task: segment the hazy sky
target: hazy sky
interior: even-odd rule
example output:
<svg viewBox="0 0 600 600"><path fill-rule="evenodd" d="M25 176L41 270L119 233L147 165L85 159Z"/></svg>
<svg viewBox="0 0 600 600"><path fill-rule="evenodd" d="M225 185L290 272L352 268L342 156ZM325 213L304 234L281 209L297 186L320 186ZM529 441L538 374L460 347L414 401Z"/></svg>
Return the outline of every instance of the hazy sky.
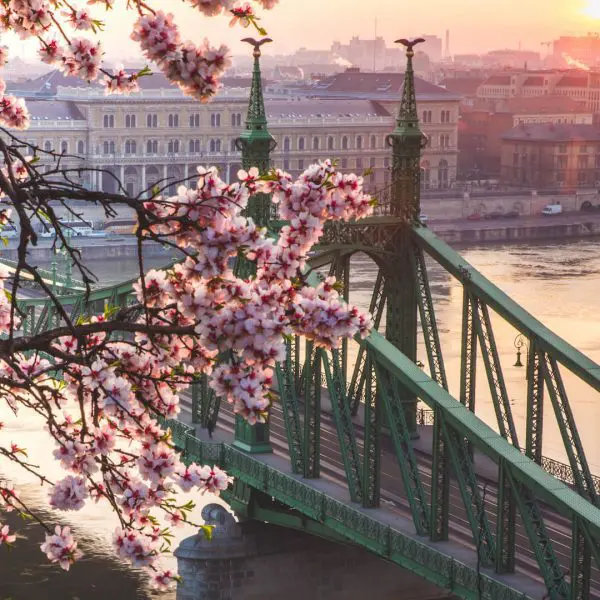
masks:
<svg viewBox="0 0 600 600"><path fill-rule="evenodd" d="M263 24L276 43L267 51L274 53L288 53L299 47L328 48L334 39L344 42L354 34L364 38L373 37L377 17L377 32L390 43L398 37L419 35L425 33L443 36L446 29L451 31L451 53L458 53L510 47L515 48L521 42L523 48L542 51L541 42L550 41L560 34L592 32L600 30L600 18L593 18L592 14L600 17L600 0L502 0L494 2L487 0L282 0L274 10L262 12ZM160 0L154 4L176 13L187 38L198 41L207 36L213 42L222 41L231 46L236 54L243 46L237 41L247 33L238 27L230 30L227 17L206 18L175 0ZM107 14L106 51L110 58L137 55L135 44L128 40L130 21L122 8ZM117 5L124 5L126 0L117 0Z"/></svg>

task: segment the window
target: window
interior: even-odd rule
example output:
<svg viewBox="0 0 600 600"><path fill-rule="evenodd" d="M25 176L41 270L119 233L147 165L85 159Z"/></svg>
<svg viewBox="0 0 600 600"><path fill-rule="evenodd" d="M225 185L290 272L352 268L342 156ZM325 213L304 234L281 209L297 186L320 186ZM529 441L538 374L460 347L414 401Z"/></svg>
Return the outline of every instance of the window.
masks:
<svg viewBox="0 0 600 600"><path fill-rule="evenodd" d="M376 149L377 145L377 140L375 135L372 135L370 138L370 145L371 149Z"/></svg>
<svg viewBox="0 0 600 600"><path fill-rule="evenodd" d="M328 139L328 150L333 150L334 148L334 138L331 136L329 136Z"/></svg>
<svg viewBox="0 0 600 600"><path fill-rule="evenodd" d="M348 139L345 135L342 139L342 149L344 150L348 150Z"/></svg>
<svg viewBox="0 0 600 600"><path fill-rule="evenodd" d="M105 141L103 144L103 153L107 155L108 154L115 154L115 142L113 141Z"/></svg>
<svg viewBox="0 0 600 600"><path fill-rule="evenodd" d="M289 171L289 159L284 159L283 163L283 167L284 171Z"/></svg>
<svg viewBox="0 0 600 600"><path fill-rule="evenodd" d="M175 128L179 126L179 115L177 114L169 114L168 117L168 126L171 128Z"/></svg>
<svg viewBox="0 0 600 600"><path fill-rule="evenodd" d="M231 118L231 123L232 127L237 127L241 126L241 114L239 113L232 113Z"/></svg>
<svg viewBox="0 0 600 600"><path fill-rule="evenodd" d="M298 143L298 149L301 151L305 150L305 139L302 137L300 137Z"/></svg>
<svg viewBox="0 0 600 600"><path fill-rule="evenodd" d="M238 150L236 144L236 139L234 138L235 139L231 139L230 146L230 151L233 152L237 152Z"/></svg>
<svg viewBox="0 0 600 600"><path fill-rule="evenodd" d="M48 140L44 142L44 150L47 151L52 151L52 143Z"/></svg>
<svg viewBox="0 0 600 600"><path fill-rule="evenodd" d="M146 119L148 128L157 128L158 126L158 115L156 114L148 114Z"/></svg>
<svg viewBox="0 0 600 600"><path fill-rule="evenodd" d="M588 152L588 148L587 145L582 145L580 148L580 153L585 154Z"/></svg>
<svg viewBox="0 0 600 600"><path fill-rule="evenodd" d="M209 143L209 150L212 154L213 153L216 151L216 141L213 139L211 139Z"/></svg>
<svg viewBox="0 0 600 600"><path fill-rule="evenodd" d="M373 183L375 179L375 175L376 159L372 157L369 162L369 171L370 169L369 178L370 182Z"/></svg>
<svg viewBox="0 0 600 600"><path fill-rule="evenodd" d="M67 153L68 151L68 142L64 140L62 141L61 142L61 153Z"/></svg>
<svg viewBox="0 0 600 600"><path fill-rule="evenodd" d="M438 167L438 182L439 186L444 188L448 186L448 162L445 160L440 160Z"/></svg>
<svg viewBox="0 0 600 600"><path fill-rule="evenodd" d="M189 153L199 153L200 151L200 140L198 139L193 139L189 141Z"/></svg>
<svg viewBox="0 0 600 600"><path fill-rule="evenodd" d="M284 151L290 151L290 139L291 138L288 137L284 138Z"/></svg>
<svg viewBox="0 0 600 600"><path fill-rule="evenodd" d="M566 144L560 144L559 147L558 152L562 154L567 152L567 148Z"/></svg>
<svg viewBox="0 0 600 600"><path fill-rule="evenodd" d="M588 157L586 156L578 156L578 169L587 169L588 167Z"/></svg>
<svg viewBox="0 0 600 600"><path fill-rule="evenodd" d="M423 116L423 123L432 123L432 118L433 114L431 110L426 110L428 111L424 111Z"/></svg>
<svg viewBox="0 0 600 600"><path fill-rule="evenodd" d="M363 169L363 161L360 157L356 159L356 169L360 171L361 170Z"/></svg>
<svg viewBox="0 0 600 600"><path fill-rule="evenodd" d="M217 140L216 141L216 152L221 152L221 140L219 139Z"/></svg>
<svg viewBox="0 0 600 600"><path fill-rule="evenodd" d="M312 150L319 150L319 139L318 137L314 137L313 140Z"/></svg>
<svg viewBox="0 0 600 600"><path fill-rule="evenodd" d="M134 114L129 115L129 114L125 116L125 127L128 128L136 128L137 124L136 121L136 115Z"/></svg>
<svg viewBox="0 0 600 600"><path fill-rule="evenodd" d="M148 154L157 154L158 152L158 141L156 140L148 140L146 150Z"/></svg>
<svg viewBox="0 0 600 600"><path fill-rule="evenodd" d="M189 126L192 127L199 127L200 125L200 117L199 113L191 113L189 117Z"/></svg>
<svg viewBox="0 0 600 600"><path fill-rule="evenodd" d="M300 171L303 171L305 167L304 166L304 160L300 159L302 160L299 160L298 165Z"/></svg>
<svg viewBox="0 0 600 600"><path fill-rule="evenodd" d="M211 127L215 128L221 126L221 117L220 113L212 113L211 116Z"/></svg>
<svg viewBox="0 0 600 600"><path fill-rule="evenodd" d="M362 136L358 136L356 139L356 148L360 150L362 149L362 146L363 140Z"/></svg>
<svg viewBox="0 0 600 600"><path fill-rule="evenodd" d="M584 171L578 171L578 182L579 184L583 184L587 183L587 173Z"/></svg>
<svg viewBox="0 0 600 600"><path fill-rule="evenodd" d="M136 154L137 150L137 144L135 140L127 140L125 144L125 154Z"/></svg>
<svg viewBox="0 0 600 600"><path fill-rule="evenodd" d="M348 163L347 159L346 158L342 158L341 163L341 168L343 169L347 169Z"/></svg>
<svg viewBox="0 0 600 600"><path fill-rule="evenodd" d="M79 140L77 144L77 153L80 154L84 154L85 150L85 145L83 141L84 140Z"/></svg>
<svg viewBox="0 0 600 600"><path fill-rule="evenodd" d="M103 120L104 129L105 128L114 128L115 119L114 115L104 115Z"/></svg>
<svg viewBox="0 0 600 600"><path fill-rule="evenodd" d="M180 144L179 140L169 140L167 150L169 154L177 153L179 152Z"/></svg>

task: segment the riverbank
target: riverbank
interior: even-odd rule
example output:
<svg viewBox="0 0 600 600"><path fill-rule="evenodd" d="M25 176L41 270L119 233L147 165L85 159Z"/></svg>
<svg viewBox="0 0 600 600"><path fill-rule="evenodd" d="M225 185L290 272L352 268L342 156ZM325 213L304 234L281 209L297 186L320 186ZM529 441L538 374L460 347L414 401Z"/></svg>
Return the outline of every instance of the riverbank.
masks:
<svg viewBox="0 0 600 600"><path fill-rule="evenodd" d="M436 235L449 244L463 246L493 243L517 243L592 238L600 236L600 213L574 212L549 217L541 216L521 217L505 219L470 221L465 219L459 220L431 220L428 225Z"/></svg>

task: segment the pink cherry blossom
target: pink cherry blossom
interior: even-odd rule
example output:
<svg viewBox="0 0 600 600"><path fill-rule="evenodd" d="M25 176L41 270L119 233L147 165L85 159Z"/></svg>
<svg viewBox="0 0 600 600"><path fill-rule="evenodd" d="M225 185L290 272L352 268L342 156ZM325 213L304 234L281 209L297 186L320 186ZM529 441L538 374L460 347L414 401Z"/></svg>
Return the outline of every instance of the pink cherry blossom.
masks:
<svg viewBox="0 0 600 600"><path fill-rule="evenodd" d="M49 560L54 563L58 563L64 570L68 571L73 563L82 556L72 535L69 527L61 527L56 525L54 535L47 534L45 538L45 542L41 545L41 549L46 555Z"/></svg>
<svg viewBox="0 0 600 600"><path fill-rule="evenodd" d="M4 544L6 545L10 545L14 543L16 539L16 535L10 534L8 525L4 525L4 526L0 528L0 545Z"/></svg>

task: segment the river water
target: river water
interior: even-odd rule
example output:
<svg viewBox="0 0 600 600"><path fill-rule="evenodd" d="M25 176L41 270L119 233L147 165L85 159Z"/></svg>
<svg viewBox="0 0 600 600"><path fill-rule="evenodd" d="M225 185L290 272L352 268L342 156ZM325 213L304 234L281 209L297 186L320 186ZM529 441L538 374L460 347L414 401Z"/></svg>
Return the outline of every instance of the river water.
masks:
<svg viewBox="0 0 600 600"><path fill-rule="evenodd" d="M464 258L552 330L596 361L600 363L600 242L588 240L549 244L474 247L461 250ZM64 577L52 575L47 566L41 566L42 554L0 551L0 599L10 594L13 598L108 598L112 600L152 597L137 575L131 576L110 559L110 537L115 525L115 519L99 507L89 507L85 511L68 516L56 515L60 522L73 524L80 534L91 570L74 566L72 574L76 583L66 590ZM429 261L429 274L451 394L458 396L460 365L460 335L462 315L462 287L439 266ZM600 411L599 394L562 369L577 424L592 471L600 474L600 437L597 433ZM516 330L492 314L494 330L521 445L525 442L526 385L524 368L514 367L516 352L514 345ZM24 414L18 420L7 420L7 430L2 434L1 441L17 440L32 451L32 458L51 474L54 468L49 457L51 445L38 424ZM352 260L351 301L367 308L376 274L371 261L364 255L357 255ZM108 285L135 276L137 265L135 260L94 261L90 266L103 284ZM551 407L545 403L544 455L564 461L565 455ZM494 428L494 414L482 362L478 361L477 414ZM4 474L25 486L26 497L38 507L46 507L45 498L36 485L20 472L4 470ZM16 588L6 586L6 576L27 573L28 589L24 595L15 592ZM420 341L418 358L426 364L425 348ZM96 583L105 585L102 594L94 593ZM105 587L112 580L119 591ZM193 532L180 531L180 538ZM160 260L147 266L162 266ZM207 501L203 499L198 509Z"/></svg>

